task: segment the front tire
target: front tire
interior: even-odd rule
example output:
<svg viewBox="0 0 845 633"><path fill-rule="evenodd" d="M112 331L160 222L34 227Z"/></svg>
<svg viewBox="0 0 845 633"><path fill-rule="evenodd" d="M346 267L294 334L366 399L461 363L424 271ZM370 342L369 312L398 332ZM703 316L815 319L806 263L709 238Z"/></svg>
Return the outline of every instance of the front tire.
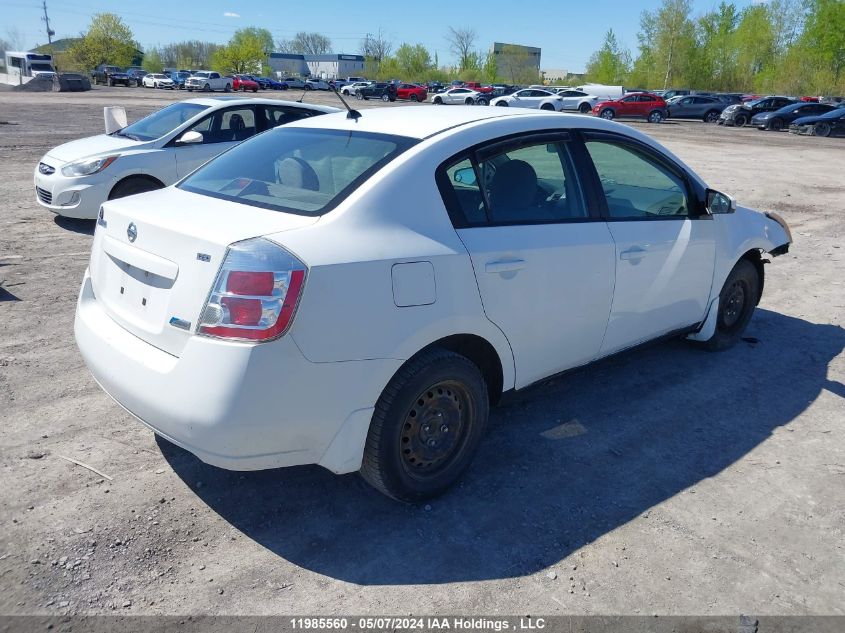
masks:
<svg viewBox="0 0 845 633"><path fill-rule="evenodd" d="M744 127L748 122L748 117L744 114L738 114L734 119L734 127Z"/></svg>
<svg viewBox="0 0 845 633"><path fill-rule="evenodd" d="M357 100L363 100L364 98L363 94L360 92L356 92L356 96L355 94Z"/></svg>
<svg viewBox="0 0 845 633"><path fill-rule="evenodd" d="M830 136L831 130L831 125L826 122L821 122L815 124L813 132L815 136L826 137Z"/></svg>
<svg viewBox="0 0 845 633"><path fill-rule="evenodd" d="M769 129L773 131L782 131L784 123L782 119L778 118L774 118L769 125Z"/></svg>
<svg viewBox="0 0 845 633"><path fill-rule="evenodd" d="M715 332L711 338L703 343L704 348L711 351L722 351L734 346L740 339L752 317L760 295L760 279L756 268L753 263L746 259L741 259L735 266L725 282L719 296L719 305Z"/></svg>
<svg viewBox="0 0 845 633"><path fill-rule="evenodd" d="M613 120L615 117L615 113L612 109L608 108L605 109L600 112L600 117L605 119L608 120Z"/></svg>
<svg viewBox="0 0 845 633"><path fill-rule="evenodd" d="M140 177L130 177L120 182L113 188L109 194L108 199L111 200L146 192L160 189L164 186L148 178Z"/></svg>
<svg viewBox="0 0 845 633"><path fill-rule="evenodd" d="M433 348L418 355L406 363L388 383L377 402L368 434L360 473L368 483L384 494L400 501L413 502L423 500L440 494L456 483L471 463L484 434L489 411L487 386L478 367L466 358L445 349Z"/></svg>
<svg viewBox="0 0 845 633"><path fill-rule="evenodd" d="M209 92L211 91L210 84L206 83L203 88L203 92ZM228 83L227 86L228 88Z"/></svg>

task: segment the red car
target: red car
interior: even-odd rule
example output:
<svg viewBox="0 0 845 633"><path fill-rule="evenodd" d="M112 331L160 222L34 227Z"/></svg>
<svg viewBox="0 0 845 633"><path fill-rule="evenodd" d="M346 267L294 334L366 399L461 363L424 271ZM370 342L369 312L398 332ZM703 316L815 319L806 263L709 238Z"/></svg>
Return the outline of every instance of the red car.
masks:
<svg viewBox="0 0 845 633"><path fill-rule="evenodd" d="M661 97L651 93L640 92L638 93L630 93L618 99L598 102L592 109L593 114L609 120L619 117L629 117L644 118L653 123L659 123L667 117L667 107L665 102Z"/></svg>
<svg viewBox="0 0 845 633"><path fill-rule="evenodd" d="M236 91L240 90L244 91L250 90L256 93L259 89L259 84L255 81L242 75L234 75L232 88Z"/></svg>
<svg viewBox="0 0 845 633"><path fill-rule="evenodd" d="M409 100L419 102L425 101L427 97L427 89L422 86L411 84L399 84L397 87L397 93L396 97L399 99Z"/></svg>
<svg viewBox="0 0 845 633"><path fill-rule="evenodd" d="M492 86L484 86L477 82L465 82L463 86L483 94L489 94L494 90Z"/></svg>

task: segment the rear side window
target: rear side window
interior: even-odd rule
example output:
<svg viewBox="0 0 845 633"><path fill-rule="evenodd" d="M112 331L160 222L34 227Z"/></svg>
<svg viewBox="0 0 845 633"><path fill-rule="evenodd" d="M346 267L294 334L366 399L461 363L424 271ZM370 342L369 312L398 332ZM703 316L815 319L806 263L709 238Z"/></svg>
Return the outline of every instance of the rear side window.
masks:
<svg viewBox="0 0 845 633"><path fill-rule="evenodd" d="M281 127L242 143L211 161L191 175L178 186L186 191L278 211L311 216L319 216L331 210L378 170L418 141L406 137L339 130Z"/></svg>

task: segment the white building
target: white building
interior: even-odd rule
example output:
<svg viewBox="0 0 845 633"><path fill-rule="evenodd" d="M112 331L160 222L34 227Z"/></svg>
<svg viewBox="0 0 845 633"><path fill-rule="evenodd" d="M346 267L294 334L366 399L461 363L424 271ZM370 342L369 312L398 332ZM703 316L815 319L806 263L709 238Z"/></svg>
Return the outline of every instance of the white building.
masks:
<svg viewBox="0 0 845 633"><path fill-rule="evenodd" d="M289 53L274 53L270 55L269 64L273 71L286 75L311 76L329 80L363 75L365 59L362 55L343 54L308 55Z"/></svg>

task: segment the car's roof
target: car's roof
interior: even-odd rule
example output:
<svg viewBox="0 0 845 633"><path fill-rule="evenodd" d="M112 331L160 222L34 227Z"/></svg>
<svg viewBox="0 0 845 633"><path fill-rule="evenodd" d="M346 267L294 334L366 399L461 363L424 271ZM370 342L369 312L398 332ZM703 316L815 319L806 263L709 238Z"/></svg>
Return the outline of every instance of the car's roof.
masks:
<svg viewBox="0 0 845 633"><path fill-rule="evenodd" d="M316 104L295 102L268 98L247 98L231 95L233 96L217 96L200 98L185 100L184 103L193 103L208 106L214 108L232 104L233 102L237 102L246 104L275 105L281 105L297 107L303 107L328 113L339 112L340 108Z"/></svg>
<svg viewBox="0 0 845 633"><path fill-rule="evenodd" d="M348 118L345 112L291 122L285 127L308 127L336 129L393 135L424 139L452 129L473 123L509 117L540 117L558 121L577 122L570 127L581 127L604 128L608 122L596 118L556 113L541 112L531 109L470 106L411 106L392 108L372 108L361 111L361 117L356 121Z"/></svg>

